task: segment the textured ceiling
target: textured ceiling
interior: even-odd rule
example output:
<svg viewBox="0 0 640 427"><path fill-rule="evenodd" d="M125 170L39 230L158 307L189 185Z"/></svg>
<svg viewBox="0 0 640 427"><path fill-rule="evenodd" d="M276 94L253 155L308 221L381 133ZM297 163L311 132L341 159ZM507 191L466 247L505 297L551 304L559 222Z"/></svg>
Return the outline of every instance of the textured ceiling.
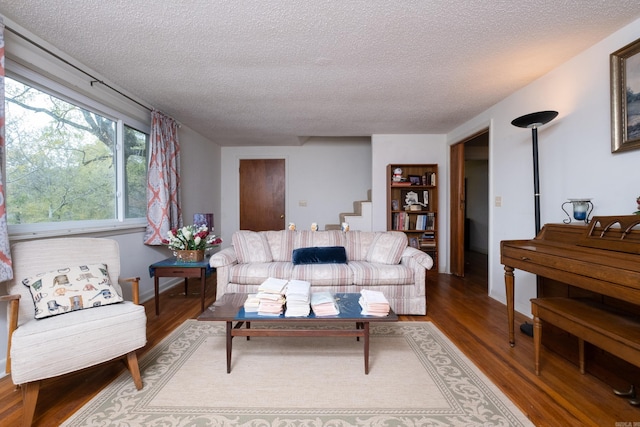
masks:
<svg viewBox="0 0 640 427"><path fill-rule="evenodd" d="M294 145L310 136L364 136L387 133L446 133L640 16L640 3L636 0L552 0L529 1L507 0L181 0L162 2L155 0L0 0L0 13L70 55L148 105L157 108L220 145Z"/></svg>

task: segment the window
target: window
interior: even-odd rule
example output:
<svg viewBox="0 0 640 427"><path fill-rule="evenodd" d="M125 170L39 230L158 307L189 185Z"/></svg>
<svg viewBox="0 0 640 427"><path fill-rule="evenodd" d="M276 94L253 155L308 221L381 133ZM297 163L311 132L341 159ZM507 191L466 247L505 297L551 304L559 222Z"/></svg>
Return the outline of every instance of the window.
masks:
<svg viewBox="0 0 640 427"><path fill-rule="evenodd" d="M148 134L126 123L126 117L120 117L114 112L104 113L74 100L72 96L63 96L32 83L7 77L5 81L6 126L5 181L7 216L10 231L18 229L30 230L58 228L95 227L122 222L128 219L144 219L146 214L146 181Z"/></svg>

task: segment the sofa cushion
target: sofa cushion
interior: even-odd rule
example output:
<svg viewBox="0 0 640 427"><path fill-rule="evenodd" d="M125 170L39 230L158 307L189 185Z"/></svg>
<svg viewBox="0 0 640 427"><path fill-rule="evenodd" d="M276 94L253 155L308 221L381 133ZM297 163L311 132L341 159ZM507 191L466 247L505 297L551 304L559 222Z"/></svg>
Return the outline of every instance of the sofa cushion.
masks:
<svg viewBox="0 0 640 427"><path fill-rule="evenodd" d="M353 261L348 264L353 272L353 284L357 286L404 285L415 283L414 270L402 264L392 265L388 264L372 263L360 261Z"/></svg>
<svg viewBox="0 0 640 427"><path fill-rule="evenodd" d="M232 241L237 257L239 264L256 262L259 263L270 262L273 260L267 239L265 234L257 232L244 230L241 230L234 233L232 237Z"/></svg>
<svg viewBox="0 0 640 427"><path fill-rule="evenodd" d="M314 286L340 286L351 285L353 282L353 273L348 264L304 264L300 265L294 265L291 274L290 279L309 281L312 285L312 292Z"/></svg>
<svg viewBox="0 0 640 427"><path fill-rule="evenodd" d="M106 264L88 264L79 266L66 267L43 273L23 279L22 283L30 289L35 308L35 318L40 319L79 310L122 302L122 298L111 284Z"/></svg>
<svg viewBox="0 0 640 427"><path fill-rule="evenodd" d="M11 371L12 381L16 384L22 384L71 372L119 357L128 352L144 346L146 342L146 318L144 306L137 305L128 301L95 309L74 311L63 315L50 317L44 320L31 319L16 329L12 336L11 357Z"/></svg>
<svg viewBox="0 0 640 427"><path fill-rule="evenodd" d="M294 265L303 264L322 264L343 263L347 263L346 251L343 246L330 246L326 247L320 247L300 248L293 250L292 261Z"/></svg>
<svg viewBox="0 0 640 427"><path fill-rule="evenodd" d="M399 264L404 250L408 245L407 235L401 232L377 232L366 256L366 261L374 263L389 264Z"/></svg>
<svg viewBox="0 0 640 427"><path fill-rule="evenodd" d="M268 241L273 261L292 261L292 252L294 248L294 243L296 236L296 231L286 230L280 230L276 231L265 231L264 233Z"/></svg>
<svg viewBox="0 0 640 427"><path fill-rule="evenodd" d="M365 261L370 247L377 233L373 232L355 230L344 233L346 242L345 246L347 254L348 261Z"/></svg>
<svg viewBox="0 0 640 427"><path fill-rule="evenodd" d="M314 231L308 230L301 230L296 232L294 247L295 249L300 248L312 247L341 246L345 246L345 233L339 230Z"/></svg>
<svg viewBox="0 0 640 427"><path fill-rule="evenodd" d="M229 282L244 285L259 285L270 277L281 279L289 279L294 266L291 262L275 262L238 264L232 266L229 273Z"/></svg>

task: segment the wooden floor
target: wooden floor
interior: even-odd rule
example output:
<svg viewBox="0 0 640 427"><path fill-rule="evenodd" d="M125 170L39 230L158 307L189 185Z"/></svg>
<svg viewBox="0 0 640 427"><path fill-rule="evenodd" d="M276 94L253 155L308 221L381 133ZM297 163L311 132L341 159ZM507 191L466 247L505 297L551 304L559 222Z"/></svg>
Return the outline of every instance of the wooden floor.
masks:
<svg viewBox="0 0 640 427"><path fill-rule="evenodd" d="M508 342L505 306L487 296L487 273L486 256L469 253L465 279L429 272L428 277L428 316L401 316L402 321L432 321L538 426L576 426L593 425L601 426L640 425L640 409L632 407L624 399L613 396L610 386L589 375L581 375L575 365L549 352L543 352L542 376L537 377L533 370L533 346L531 338L517 332L515 348L511 348ZM57 379L43 381L35 416L34 426L56 426L89 400L125 368L121 362L112 362L107 364ZM195 281L190 287L188 296L184 296L184 286L178 286L161 295L161 313L158 318L154 313L152 300L145 303L148 319L148 345L137 353L140 357L186 319L197 317L200 305ZM10 381L10 377L0 378L0 426L18 426L22 410L21 394ZM207 303L212 303L215 299L213 278L208 282ZM518 325L528 319L518 315L515 321Z"/></svg>

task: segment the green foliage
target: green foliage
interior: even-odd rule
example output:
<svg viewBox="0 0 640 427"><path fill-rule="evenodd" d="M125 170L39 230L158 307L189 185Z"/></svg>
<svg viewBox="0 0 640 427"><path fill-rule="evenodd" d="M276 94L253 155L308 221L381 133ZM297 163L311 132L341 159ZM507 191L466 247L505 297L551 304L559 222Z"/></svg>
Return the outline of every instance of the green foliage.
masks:
<svg viewBox="0 0 640 427"><path fill-rule="evenodd" d="M116 122L112 120L13 80L6 78L6 191L8 220L9 224L110 219L116 218ZM131 184L132 190L130 195L127 183L125 188L127 217L144 217L146 210L144 188L146 180L146 134L127 128L128 136L125 141L126 182Z"/></svg>

